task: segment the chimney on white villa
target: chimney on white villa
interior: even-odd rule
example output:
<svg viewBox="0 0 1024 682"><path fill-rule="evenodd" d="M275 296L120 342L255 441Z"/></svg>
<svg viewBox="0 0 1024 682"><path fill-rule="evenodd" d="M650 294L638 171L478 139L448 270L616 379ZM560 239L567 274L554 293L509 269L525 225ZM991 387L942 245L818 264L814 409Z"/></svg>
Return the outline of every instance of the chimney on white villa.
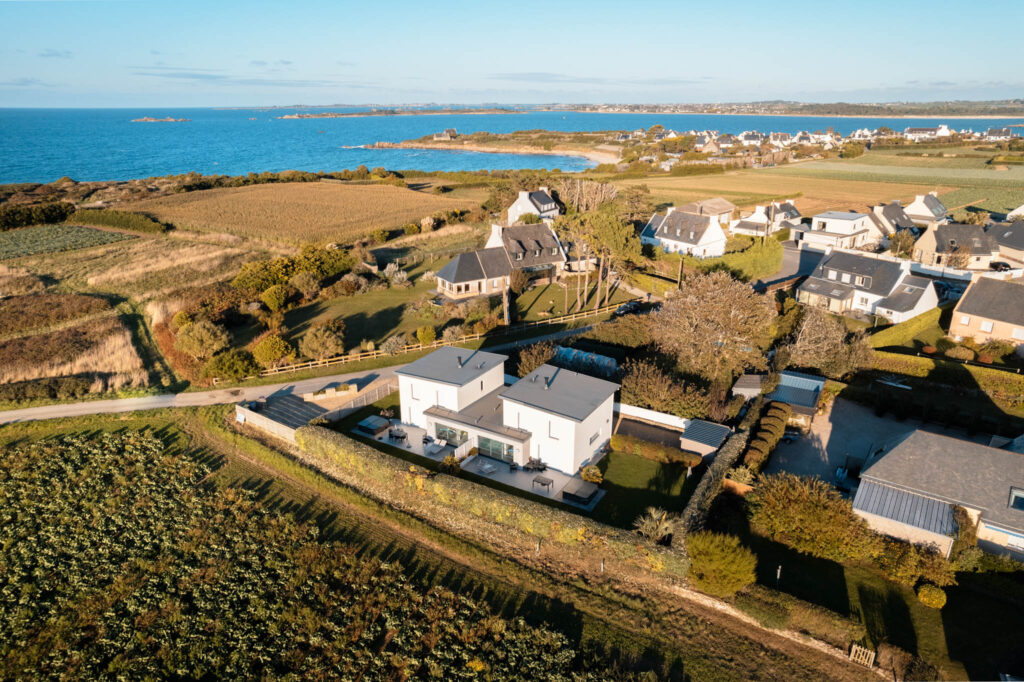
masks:
<svg viewBox="0 0 1024 682"><path fill-rule="evenodd" d="M524 190L518 192L518 198L520 199L524 199L528 198L529 194L529 192Z"/></svg>
<svg viewBox="0 0 1024 682"><path fill-rule="evenodd" d="M503 225L496 223L492 223L490 235L485 245L485 248L493 248L502 246L502 238L504 227Z"/></svg>
<svg viewBox="0 0 1024 682"><path fill-rule="evenodd" d="M670 215L676 208L675 206L671 206L667 208L666 212L666 216Z"/></svg>
<svg viewBox="0 0 1024 682"><path fill-rule="evenodd" d="M540 186L539 189L539 191L550 194L549 189L548 187L544 186Z"/></svg>
<svg viewBox="0 0 1024 682"><path fill-rule="evenodd" d="M462 368L464 364L462 356L460 355L461 356L457 356L457 367Z"/></svg>

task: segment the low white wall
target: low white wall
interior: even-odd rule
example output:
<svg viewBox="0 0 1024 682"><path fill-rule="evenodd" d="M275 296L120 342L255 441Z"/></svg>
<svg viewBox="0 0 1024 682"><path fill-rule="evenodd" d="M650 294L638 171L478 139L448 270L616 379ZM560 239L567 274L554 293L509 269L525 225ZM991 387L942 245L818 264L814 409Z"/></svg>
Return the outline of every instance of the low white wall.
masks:
<svg viewBox="0 0 1024 682"><path fill-rule="evenodd" d="M295 430L272 420L264 415L247 408L240 404L236 404L236 421L241 424L246 424L259 429L267 433L288 441L294 443L295 434Z"/></svg>
<svg viewBox="0 0 1024 682"><path fill-rule="evenodd" d="M673 429L684 430L687 426L690 420L667 414L635 406L619 403L614 403L614 410L624 416L631 417L665 426Z"/></svg>

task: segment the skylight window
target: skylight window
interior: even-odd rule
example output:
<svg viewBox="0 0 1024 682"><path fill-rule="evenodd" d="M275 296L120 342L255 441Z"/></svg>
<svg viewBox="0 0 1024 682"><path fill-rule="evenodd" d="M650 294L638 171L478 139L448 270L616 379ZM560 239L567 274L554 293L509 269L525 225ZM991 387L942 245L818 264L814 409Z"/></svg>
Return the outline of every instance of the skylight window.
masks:
<svg viewBox="0 0 1024 682"><path fill-rule="evenodd" d="M1010 503L1010 507L1015 510L1024 511L1024 490L1016 489L1011 489Z"/></svg>

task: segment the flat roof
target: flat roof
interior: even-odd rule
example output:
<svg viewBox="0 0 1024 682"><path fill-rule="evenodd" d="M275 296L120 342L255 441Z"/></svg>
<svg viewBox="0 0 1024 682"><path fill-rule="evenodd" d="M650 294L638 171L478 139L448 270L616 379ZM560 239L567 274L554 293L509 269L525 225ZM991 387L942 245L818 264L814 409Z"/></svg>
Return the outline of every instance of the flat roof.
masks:
<svg viewBox="0 0 1024 682"><path fill-rule="evenodd" d="M856 212L827 211L816 215L814 217L821 219L841 220L852 221L867 217L868 214Z"/></svg>
<svg viewBox="0 0 1024 682"><path fill-rule="evenodd" d="M503 410L504 403L499 395L507 388L504 384L457 412L440 406L434 406L424 410L424 414L456 423L465 426L482 430L520 442L524 442L530 438L530 431L504 425Z"/></svg>
<svg viewBox="0 0 1024 682"><path fill-rule="evenodd" d="M578 421L582 421L618 390L619 384L545 364L535 370L501 393L502 398Z"/></svg>
<svg viewBox="0 0 1024 682"><path fill-rule="evenodd" d="M730 428L721 424L706 421L698 419L693 419L689 421L681 434L681 440L687 440L717 448L727 439L732 432Z"/></svg>
<svg viewBox="0 0 1024 682"><path fill-rule="evenodd" d="M458 386L463 386L483 375L496 367L503 366L507 356L483 351L444 346L425 356L395 371L396 375L412 377Z"/></svg>

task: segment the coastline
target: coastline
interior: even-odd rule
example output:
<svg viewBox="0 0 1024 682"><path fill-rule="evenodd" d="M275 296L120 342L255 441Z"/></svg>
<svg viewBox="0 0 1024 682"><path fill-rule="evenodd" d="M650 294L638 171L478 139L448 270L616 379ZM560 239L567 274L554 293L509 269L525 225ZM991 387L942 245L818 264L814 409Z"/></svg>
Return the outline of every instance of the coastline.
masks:
<svg viewBox="0 0 1024 682"><path fill-rule="evenodd" d="M619 159L618 155L612 153L593 150L563 149L542 150L523 146L507 148L473 144L445 143L432 144L404 142L395 143L387 142L378 142L365 147L369 149L411 149L457 151L465 151L494 154L570 156L584 158L597 164L608 163L618 163Z"/></svg>
<svg viewBox="0 0 1024 682"><path fill-rule="evenodd" d="M275 117L280 120L322 119L339 118L413 116L448 115L490 115L528 113L530 111L522 111L502 109L479 109L477 110L435 110L413 111L383 111L349 112L294 113Z"/></svg>
<svg viewBox="0 0 1024 682"><path fill-rule="evenodd" d="M789 113L731 112L679 111L668 112L660 111L645 111L607 110L595 111L575 109L538 109L533 111L551 113L617 114L662 115L695 115L718 116L751 116L785 118L831 118L878 119L934 119L938 120L947 119L953 120L970 119L988 120L1005 119L1015 119L1024 121L1024 114L1014 115L997 115L993 114L979 115L972 115L960 114L956 115L916 114L887 115L881 114L823 114Z"/></svg>

